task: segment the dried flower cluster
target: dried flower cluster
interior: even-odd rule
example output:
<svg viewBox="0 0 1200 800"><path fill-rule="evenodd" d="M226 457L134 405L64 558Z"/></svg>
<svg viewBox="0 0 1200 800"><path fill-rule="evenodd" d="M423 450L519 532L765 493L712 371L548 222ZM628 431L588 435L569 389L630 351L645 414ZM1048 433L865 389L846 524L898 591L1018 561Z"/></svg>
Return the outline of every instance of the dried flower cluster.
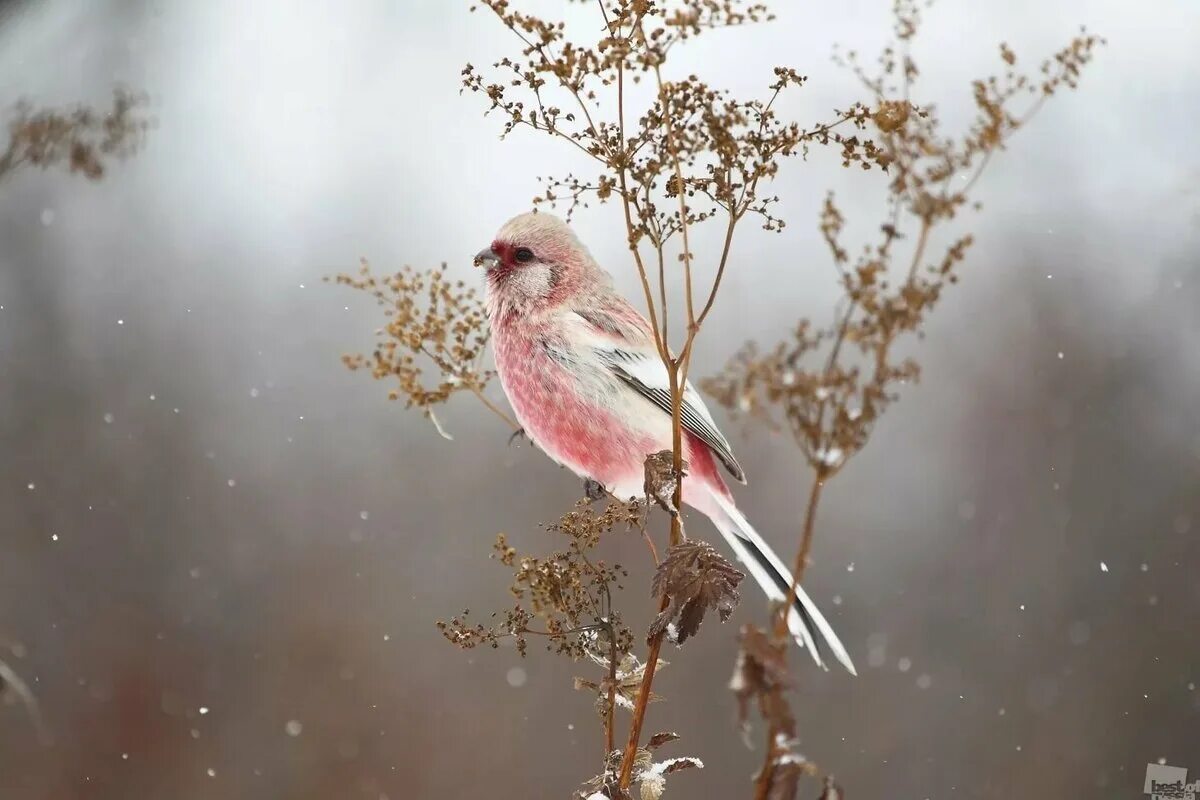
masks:
<svg viewBox="0 0 1200 800"><path fill-rule="evenodd" d="M576 677L575 688L596 693L596 709L603 722L608 752L613 750L616 707L633 709L648 666L631 654L634 636L614 606L613 595L627 574L623 567L597 558L594 551L603 537L618 528L645 530L646 506L639 503L611 501L597 513L591 498L585 497L546 530L567 537L567 545L543 557L520 554L501 533L496 540L493 557L514 571L510 591L517 600L510 609L491 615L500 620L490 625L467 622L468 612L436 624L446 638L455 645L468 650L482 644L497 648L501 639L511 637L522 657L527 653L529 636L545 637L547 650L576 659L586 659L607 670L600 681Z"/></svg>
<svg viewBox="0 0 1200 800"><path fill-rule="evenodd" d="M919 377L916 362L895 356L896 344L907 334L917 334L947 286L955 281L972 238L962 232L934 257L930 234L978 205L970 195L987 164L1049 96L1073 87L1101 40L1083 32L1031 77L1017 72L1015 52L1001 45L1002 74L971 84L977 117L959 137L945 134L932 106L913 100L918 70L908 51L921 22L916 0L894 0L894 39L869 75L853 53L835 57L859 77L865 93L809 123L784 120L775 107L780 95L807 82L793 67L777 67L760 97L740 98L694 75L668 81L664 70L676 45L714 29L771 20L766 6L730 0L594 0L598 24L569 38L566 24L525 14L507 0L479 0L517 38L516 52L483 70L469 64L462 70L463 91L481 96L500 121L503 136L524 129L558 139L581 154L586 170L545 179L534 203L564 208L568 217L594 200L618 205L659 354L671 382L673 449L648 455L645 466L646 509L652 500L671 514L670 547L661 563L645 528L645 507L613 503L597 514L584 502L553 527L571 542L547 557L521 556L501 536L496 557L514 570L515 606L490 627L456 618L440 626L449 640L467 648L513 636L524 654L528 635L546 635L549 649L605 667L605 678L576 678L575 688L594 694L607 738L605 768L576 795L589 798L659 797L665 775L691 761L653 762L652 751L667 739L641 737L663 640L686 641L710 610L725 620L736 604L741 573L704 543L685 539L678 512L688 468L682 457L681 404L694 342L716 301L740 223L752 215L768 232L786 229L767 186L791 156L806 157L814 145L829 146L843 166L878 173L888 206L876 240L852 252L841 240L846 221L830 193L817 223L845 291L828 326L800 319L791 338L765 351L750 343L703 388L734 414L789 431L813 468L793 574L799 582L806 566L822 487L864 444L900 385ZM409 404L432 418L432 407L465 387L516 428L482 393L490 375L478 366L487 339L477 298L435 272L403 273L387 283L342 277L338 281L373 293L393 316L374 358L350 357L350 367L371 366L375 377L397 376ZM802 779L819 771L795 750L797 721L786 699L788 635L782 612L768 630L744 627L733 683L746 730L752 702L766 723L767 754L755 782L755 798L792 799ZM594 558L596 541L617 525L637 526L647 538L657 566L651 593L658 601L644 661L632 653L635 638L612 606L612 590L625 573ZM722 232L720 248L705 261L706 286L693 273L692 231L710 223ZM633 716L624 748L614 747L614 710L628 708ZM439 372L438 384L425 386L415 357L425 356ZM668 274L682 274L682 296L668 300ZM825 774L821 798L842 798L842 789ZM674 314L686 323L681 341L668 340Z"/></svg>
<svg viewBox="0 0 1200 800"><path fill-rule="evenodd" d="M334 279L336 283L369 293L385 309L386 325L377 332L380 341L371 355L357 354L343 356L343 361L350 370L369 369L374 379L395 379L398 385L389 392L389 400L405 399L407 408L417 408L432 421L442 435L450 438L435 415L434 408L458 392L467 391L482 399L493 411L512 424L507 415L488 401L482 392L495 373L481 367L489 336L482 300L475 289L445 278L445 265L422 273L407 267L390 276L377 276L364 259L357 275L341 274ZM426 370L432 370L433 381L425 381Z"/></svg>
<svg viewBox="0 0 1200 800"><path fill-rule="evenodd" d="M618 528L633 529L642 526L644 507L639 503L608 502L599 512L588 499L581 499L574 508L546 528L548 532L566 537L566 545L544 557L520 554L502 533L496 539L493 557L514 571L511 591L517 602L496 626L468 625L465 614L437 624L448 640L461 647L471 648L483 643L496 647L502 637L514 637L519 653L526 654L529 635L546 637L547 649L577 659L595 655L607 664L614 651L617 659L629 652L634 638L613 606L612 596L627 572L618 564L609 564L593 555L602 537ZM537 620L542 627L532 627Z"/></svg>
<svg viewBox="0 0 1200 800"><path fill-rule="evenodd" d="M897 387L920 377L916 361L895 356L896 345L905 334L916 334L948 285L957 281L957 271L974 239L968 232L956 235L936 259L928 251L933 228L954 222L961 210L973 204L969 195L996 152L1061 87L1075 88L1080 71L1103 40L1083 33L1041 66L1038 80L1017 72L1015 53L1004 44L999 49L1005 72L971 84L978 114L965 133L956 138L944 135L934 110L909 101L918 70L907 50L920 25L919 6L910 0L897 0L894 7L896 44L883 50L876 75L868 75L853 52L838 60L853 71L872 98L874 132L888 177L888 215L879 226L878 241L865 246L853 261L841 240L845 220L831 193L824 202L818 227L840 277L844 298L833 324L821 330L805 319L798 322L790 339L763 353L751 342L734 357L721 374L702 382L702 388L733 414L757 418L777 429L786 426L814 471L794 569L794 582L802 579L812 541L816 508L826 481L865 446L875 422L897 395ZM767 713L769 750L758 781L758 796L794 797L794 770L780 770L780 742L790 738L794 721ZM786 627L779 613L774 628L776 642L786 642ZM830 783L826 792L841 792Z"/></svg>
<svg viewBox="0 0 1200 800"><path fill-rule="evenodd" d="M957 271L974 239L968 232L957 236L935 260L927 254L932 229L951 222L971 203L970 192L993 156L1049 96L1064 86L1074 87L1081 68L1090 60L1101 39L1083 33L1041 67L1041 81L1016 72L1016 55L1004 44L999 48L1006 72L972 84L978 116L958 139L944 136L932 107L922 108L908 101L917 69L906 48L920 26L916 4L898 1L896 8L897 45L884 50L877 75L868 76L852 52L843 59L873 97L873 123L888 175L889 213L879 226L879 239L853 260L840 240L845 221L831 194L826 198L818 226L839 274L845 295L844 308L830 327L818 329L808 320L799 321L791 338L762 353L753 343L742 349L719 375L701 382L703 388L734 415L759 417L775 428L786 425L820 479L828 478L865 445L874 422L896 397L895 387L919 378L918 364L893 354L901 336L917 333L947 286L958 279ZM1030 99L1019 111L1010 108L1024 98ZM907 257L898 251L911 241Z"/></svg>
<svg viewBox="0 0 1200 800"><path fill-rule="evenodd" d="M99 180L104 176L107 164L111 159L128 157L137 151L150 124L143 114L146 97L118 89L114 94L111 108L102 113L84 105L69 109L37 109L24 100L16 105L7 124L9 139L6 149L0 153L0 181L23 166L46 169L63 165L72 173L77 173L90 180Z"/></svg>

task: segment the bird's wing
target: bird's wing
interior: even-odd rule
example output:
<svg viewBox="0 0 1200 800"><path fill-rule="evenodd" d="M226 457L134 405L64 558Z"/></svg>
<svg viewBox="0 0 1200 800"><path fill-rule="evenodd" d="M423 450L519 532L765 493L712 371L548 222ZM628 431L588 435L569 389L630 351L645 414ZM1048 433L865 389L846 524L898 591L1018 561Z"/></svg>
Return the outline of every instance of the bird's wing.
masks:
<svg viewBox="0 0 1200 800"><path fill-rule="evenodd" d="M592 349L600 361L626 384L670 416L672 409L669 375L660 357L645 319L623 301L573 311L580 321L580 343ZM744 471L734 456L727 440L720 431L699 394L688 380L685 386L681 412L682 426L705 443L739 482L745 483Z"/></svg>

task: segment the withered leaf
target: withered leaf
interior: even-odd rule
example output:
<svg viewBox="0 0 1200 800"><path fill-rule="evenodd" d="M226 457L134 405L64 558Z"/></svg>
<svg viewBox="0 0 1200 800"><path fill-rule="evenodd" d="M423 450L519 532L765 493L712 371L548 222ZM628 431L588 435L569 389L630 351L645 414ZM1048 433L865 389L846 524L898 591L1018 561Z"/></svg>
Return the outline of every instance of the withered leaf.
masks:
<svg viewBox="0 0 1200 800"><path fill-rule="evenodd" d="M661 732L652 736L646 746L648 750L652 751L661 746L669 742L679 739L679 735L673 732Z"/></svg>
<svg viewBox="0 0 1200 800"><path fill-rule="evenodd" d="M697 631L707 611L716 610L723 622L732 614L740 599L737 588L744 575L707 543L696 540L688 540L672 547L657 569L650 588L654 597L666 597L669 601L667 606L652 622L649 629L650 639L666 631L672 642L680 646Z"/></svg>
<svg viewBox="0 0 1200 800"><path fill-rule="evenodd" d="M688 465L685 460L680 471L675 471L672 450L663 450L647 456L644 463L644 489L646 496L655 500L659 506L673 516L679 514L674 502L674 494L681 478L687 474Z"/></svg>
<svg viewBox="0 0 1200 800"><path fill-rule="evenodd" d="M613 700L617 707L632 711L645 674L646 665L633 655L627 652L619 663L616 671ZM574 688L578 691L591 691L597 694L596 705L597 711L602 718L607 714L607 702L610 680L606 674L599 682L580 677L574 677ZM661 700L661 696L651 692L647 702L657 702ZM659 658L656 669L660 671L670 663ZM594 662L606 667L602 660L593 657Z"/></svg>
<svg viewBox="0 0 1200 800"><path fill-rule="evenodd" d="M749 730L749 705L752 699L757 701L760 713L777 731L789 736L794 735L795 722L784 692L791 687L791 679L788 673L784 646L773 642L763 630L753 625L744 625L740 634L740 647L729 686L737 698L739 722L745 735Z"/></svg>
<svg viewBox="0 0 1200 800"><path fill-rule="evenodd" d="M703 768L703 764L699 759L692 757L681 757L654 762L648 749L638 748L633 773L633 780L639 784L641 800L659 800L665 792L667 775L684 769L695 768Z"/></svg>
<svg viewBox="0 0 1200 800"><path fill-rule="evenodd" d="M699 759L692 757L679 757L655 764L651 769L661 768L663 774L670 774L684 769L695 768L703 768L703 763Z"/></svg>

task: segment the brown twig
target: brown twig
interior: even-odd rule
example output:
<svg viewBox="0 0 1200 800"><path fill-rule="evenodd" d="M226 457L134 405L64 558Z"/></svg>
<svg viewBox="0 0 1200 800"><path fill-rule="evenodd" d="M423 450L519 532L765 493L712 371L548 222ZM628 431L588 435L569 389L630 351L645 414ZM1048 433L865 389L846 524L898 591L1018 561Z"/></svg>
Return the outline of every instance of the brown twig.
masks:
<svg viewBox="0 0 1200 800"><path fill-rule="evenodd" d="M509 427L517 431L522 430L521 425L513 418L488 399L478 387L473 385L469 388L472 392L487 409L499 418Z"/></svg>
<svg viewBox="0 0 1200 800"><path fill-rule="evenodd" d="M625 791L629 788L634 764L651 692L651 688L664 635L660 634L650 640L645 672L634 706L630 731L624 752L618 782L620 787ZM660 612L666 608L669 601L664 596L659 608Z"/></svg>

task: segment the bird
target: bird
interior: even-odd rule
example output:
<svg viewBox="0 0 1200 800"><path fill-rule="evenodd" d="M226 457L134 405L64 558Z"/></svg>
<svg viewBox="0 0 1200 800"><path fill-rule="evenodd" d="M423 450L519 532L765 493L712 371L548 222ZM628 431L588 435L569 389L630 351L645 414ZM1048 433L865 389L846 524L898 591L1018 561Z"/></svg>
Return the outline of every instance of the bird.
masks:
<svg viewBox="0 0 1200 800"><path fill-rule="evenodd" d="M550 213L536 211L515 216L501 227L490 244L474 257L474 265L485 268L484 299L498 377L519 424L533 443L553 460L590 483L598 483L618 498L644 497L644 464L648 455L672 448L671 392L668 375L648 320L614 289L611 277L596 261L568 224ZM718 468L718 461L738 482L745 483L744 472L701 397L689 382L684 386L681 412L683 457L689 466L682 493L683 504L707 516L770 600L784 601L793 579L785 564L740 512ZM828 670L822 651L826 647L850 674L857 674L853 662L832 627L801 586L796 586L795 601L787 616L789 631L820 667Z"/></svg>

